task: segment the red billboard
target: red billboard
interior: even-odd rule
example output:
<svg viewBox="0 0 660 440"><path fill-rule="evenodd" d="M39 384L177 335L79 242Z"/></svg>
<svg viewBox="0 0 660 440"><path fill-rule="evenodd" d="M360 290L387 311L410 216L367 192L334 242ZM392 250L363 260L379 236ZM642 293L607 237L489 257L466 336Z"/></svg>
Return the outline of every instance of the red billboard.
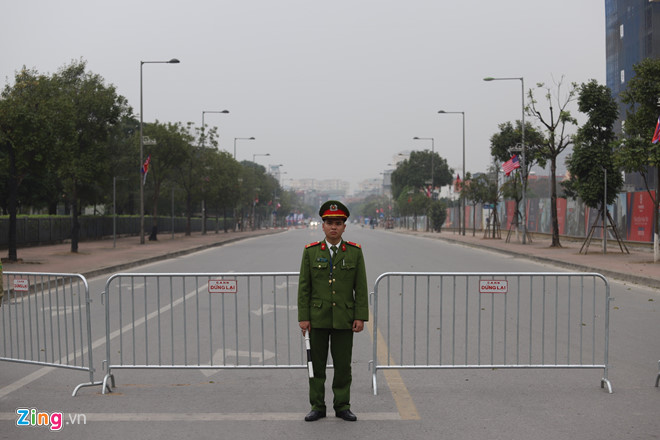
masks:
<svg viewBox="0 0 660 440"><path fill-rule="evenodd" d="M627 240L636 241L644 241L648 242L653 240L653 202L651 197L647 191L627 193L627 212L629 216L627 223ZM653 195L656 192L652 191Z"/></svg>

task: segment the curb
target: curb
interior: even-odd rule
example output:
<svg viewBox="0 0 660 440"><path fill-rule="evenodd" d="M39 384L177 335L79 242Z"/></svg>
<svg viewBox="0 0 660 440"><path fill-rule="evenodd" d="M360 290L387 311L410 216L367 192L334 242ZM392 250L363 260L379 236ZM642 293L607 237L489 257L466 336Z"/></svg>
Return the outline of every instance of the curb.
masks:
<svg viewBox="0 0 660 440"><path fill-rule="evenodd" d="M450 238L425 234L419 234L425 237L432 238L477 249L486 249L506 255L511 255L538 262L550 264L567 269L576 270L582 272L597 272L609 278L653 288L660 289L660 280L653 278L622 273L605 269L597 269L593 267L574 263L568 263L558 260L544 257L540 257L512 250L508 250L490 246L487 244L479 244L479 245Z"/></svg>
<svg viewBox="0 0 660 440"><path fill-rule="evenodd" d="M223 240L179 250L167 252L162 254L133 261L105 267L88 271L80 274L89 279L110 273L116 273L127 269L169 259L191 254L215 247L219 247L227 244L263 235L269 235L286 231L286 229L270 229L261 231L257 234L234 237Z"/></svg>

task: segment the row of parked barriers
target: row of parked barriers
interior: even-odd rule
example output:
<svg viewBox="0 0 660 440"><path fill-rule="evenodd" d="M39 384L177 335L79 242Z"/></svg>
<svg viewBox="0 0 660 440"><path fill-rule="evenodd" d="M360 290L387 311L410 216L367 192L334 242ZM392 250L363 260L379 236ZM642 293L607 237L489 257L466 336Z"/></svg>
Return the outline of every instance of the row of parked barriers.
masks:
<svg viewBox="0 0 660 440"><path fill-rule="evenodd" d="M89 285L82 275L61 273L4 272L6 293L0 312L1 343L0 360L84 371L89 379L73 388L74 397L82 387L100 386L104 394L116 387L115 376L120 369L160 370L281 369L307 369L303 338L297 324L297 272L228 273L117 273L108 278L100 298L105 311L104 334L93 341L92 327L103 332L100 312L92 314ZM607 278L595 273L488 273L392 272L379 275L370 296L373 355L371 362L373 393L378 393L378 371L388 369L594 369L602 371L600 386L613 392L608 376L610 289ZM103 378L95 377L93 348L105 344L105 358L102 363Z"/></svg>

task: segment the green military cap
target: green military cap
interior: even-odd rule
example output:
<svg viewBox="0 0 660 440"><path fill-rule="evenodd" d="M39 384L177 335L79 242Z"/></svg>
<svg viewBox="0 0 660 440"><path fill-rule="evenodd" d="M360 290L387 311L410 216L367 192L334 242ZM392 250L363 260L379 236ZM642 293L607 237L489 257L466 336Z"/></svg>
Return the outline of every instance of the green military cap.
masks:
<svg viewBox="0 0 660 440"><path fill-rule="evenodd" d="M320 208L319 213L322 219L330 218L334 218L346 220L349 217L350 213L348 209L345 205L338 201L333 200L329 200L323 204Z"/></svg>

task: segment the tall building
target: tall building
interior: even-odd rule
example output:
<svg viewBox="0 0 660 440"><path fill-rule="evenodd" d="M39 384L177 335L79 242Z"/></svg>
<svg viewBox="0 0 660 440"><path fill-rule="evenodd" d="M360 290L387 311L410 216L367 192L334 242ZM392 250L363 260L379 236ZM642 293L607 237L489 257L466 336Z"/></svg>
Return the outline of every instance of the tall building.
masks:
<svg viewBox="0 0 660 440"><path fill-rule="evenodd" d="M625 120L627 107L620 102L619 94L626 89L627 83L634 74L633 66L646 58L653 57L660 58L660 0L605 0L606 28L606 82L619 104L619 120L615 126L616 132L621 133L622 121ZM626 183L629 189L645 189L641 178L637 175L626 175ZM649 176L651 182L656 182L654 169Z"/></svg>

